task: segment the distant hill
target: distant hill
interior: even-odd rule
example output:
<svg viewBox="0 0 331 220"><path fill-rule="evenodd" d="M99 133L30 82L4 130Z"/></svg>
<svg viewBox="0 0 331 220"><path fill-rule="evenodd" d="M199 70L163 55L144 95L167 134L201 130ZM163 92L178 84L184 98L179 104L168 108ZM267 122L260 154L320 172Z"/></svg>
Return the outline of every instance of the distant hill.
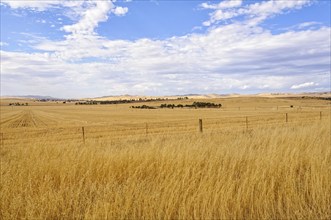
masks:
<svg viewBox="0 0 331 220"><path fill-rule="evenodd" d="M188 97L186 98L191 99L210 99L221 98L242 97L248 97L246 96L255 97L300 97L304 96L313 97L331 97L331 93L329 92L314 92L310 93L269 93L249 94L245 94L247 95L235 93L231 94L186 94L182 95L160 96L147 96L131 95L125 94L127 95L111 96L106 96L90 98L83 98L83 100L109 101L116 100L128 100L135 99L133 100L146 99L175 99Z"/></svg>
<svg viewBox="0 0 331 220"><path fill-rule="evenodd" d="M130 95L128 94L115 96L109 95L111 96L94 97L88 98L74 99L77 100L88 100L103 101L124 100L128 100L151 99L166 99L173 100L182 98L195 99L211 99L222 98L245 97L282 97L286 98L287 97L304 97L302 96L309 97L331 97L331 92L309 92L307 93L269 93L247 94L240 94L236 93L228 94L188 94L180 95L158 96L150 96ZM24 96L1 96L1 98L6 99L24 99L47 100L56 100L60 101L66 99L53 97L52 96L30 95L26 95Z"/></svg>
<svg viewBox="0 0 331 220"><path fill-rule="evenodd" d="M129 95L109 96L96 97L92 98L83 98L83 100L87 100L104 101L123 100L127 100L152 99L166 99L173 100L182 98L195 99L212 99L219 98L236 97L243 96L245 95L235 94L185 94L183 95L179 95L159 96L149 96Z"/></svg>
<svg viewBox="0 0 331 220"><path fill-rule="evenodd" d="M6 98L21 99L33 99L42 100L40 99L49 100L64 100L64 99L52 97L53 96L49 96L33 95L25 95L23 96L2 96L2 98Z"/></svg>
<svg viewBox="0 0 331 220"><path fill-rule="evenodd" d="M303 96L308 97L331 97L331 92L308 92L304 93L264 93L256 94L256 96L263 97L305 97Z"/></svg>
<svg viewBox="0 0 331 220"><path fill-rule="evenodd" d="M84 100L92 100L103 101L122 100L129 100L133 99L135 100L144 99L173 99L186 98L186 97L189 99L204 99L217 98L224 97L224 95L212 94L205 95L197 94L183 94L185 95L181 95L161 96L148 96L130 95L110 96L106 96L91 98L84 98Z"/></svg>

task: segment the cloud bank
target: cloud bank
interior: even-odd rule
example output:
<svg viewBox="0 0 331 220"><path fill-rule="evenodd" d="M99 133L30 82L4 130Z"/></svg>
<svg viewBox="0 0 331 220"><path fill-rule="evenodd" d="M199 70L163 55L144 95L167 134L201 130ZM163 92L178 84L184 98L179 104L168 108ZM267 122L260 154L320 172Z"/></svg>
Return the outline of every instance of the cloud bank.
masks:
<svg viewBox="0 0 331 220"><path fill-rule="evenodd" d="M8 94L39 94L41 90L47 95L78 97L128 94L161 95L196 93L269 92L294 90L301 91L308 89L315 91L324 91L330 89L330 27L322 27L312 30L308 29L290 30L279 34L275 34L259 25L262 20L274 15L283 13L290 9L297 9L311 3L303 1L270 1L244 5L242 1L223 1L218 4L203 3L199 6L211 11L210 26L204 33L178 36L162 40L140 39L134 41L124 40L111 40L97 34L95 30L99 23L107 20L109 12L121 16L127 13L128 9L116 6L110 1L90 2L86 5L77 5L76 14L78 18L76 23L62 27L66 37L60 41L53 41L46 38L36 38L31 46L36 52L25 52L1 51L1 59L2 93ZM237 17L238 13L247 15L248 19L232 21L228 24L216 25L217 21ZM50 7L56 7L54 1L46 2L38 6L33 2L30 6L40 10L46 10ZM214 13L220 11L225 14L230 10L232 14L219 16ZM9 7L28 7L25 2L20 6L15 3ZM65 3L82 4L75 2Z"/></svg>

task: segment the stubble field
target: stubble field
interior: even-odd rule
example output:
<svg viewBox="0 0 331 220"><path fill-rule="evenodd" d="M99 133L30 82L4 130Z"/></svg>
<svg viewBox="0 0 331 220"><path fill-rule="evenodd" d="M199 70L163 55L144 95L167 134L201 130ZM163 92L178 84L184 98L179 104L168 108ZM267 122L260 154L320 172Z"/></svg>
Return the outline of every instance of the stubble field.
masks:
<svg viewBox="0 0 331 220"><path fill-rule="evenodd" d="M331 218L331 180L330 101L316 99L286 98L241 97L209 100L205 101L223 104L222 109L131 109L129 104L85 106L57 103L38 103L32 102L27 106L8 106L6 100L2 100L1 113L1 150L0 219L26 218L31 219L83 219L123 219L260 219L270 218L287 219L291 218L326 219ZM164 103L191 103L195 100L170 100L166 102L152 102L147 104L156 106ZM198 119L203 120L203 133L199 132Z"/></svg>

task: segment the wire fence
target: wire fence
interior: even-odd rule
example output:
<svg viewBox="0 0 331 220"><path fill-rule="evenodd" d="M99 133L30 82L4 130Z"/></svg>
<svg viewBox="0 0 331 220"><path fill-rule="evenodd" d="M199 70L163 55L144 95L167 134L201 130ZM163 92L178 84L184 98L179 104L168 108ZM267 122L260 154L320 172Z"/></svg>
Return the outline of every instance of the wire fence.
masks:
<svg viewBox="0 0 331 220"><path fill-rule="evenodd" d="M313 112L301 112L281 113L241 116L210 117L190 119L157 122L139 123L121 123L109 125L89 125L81 127L62 127L23 129L15 129L11 131L0 133L0 142L1 146L25 144L41 141L48 142L55 142L76 141L82 143L90 140L94 140L102 138L125 138L137 136L146 136L167 134L165 135L192 133L219 132L231 129L232 131L239 130L243 131L256 128L262 126L280 126L288 124L303 123L310 123L314 121L330 120L330 111L318 111Z"/></svg>

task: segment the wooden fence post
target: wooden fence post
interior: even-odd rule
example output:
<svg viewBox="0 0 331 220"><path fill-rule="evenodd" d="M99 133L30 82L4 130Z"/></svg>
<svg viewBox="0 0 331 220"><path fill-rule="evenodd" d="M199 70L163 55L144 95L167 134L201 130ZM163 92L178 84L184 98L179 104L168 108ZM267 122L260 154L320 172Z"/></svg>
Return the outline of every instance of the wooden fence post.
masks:
<svg viewBox="0 0 331 220"><path fill-rule="evenodd" d="M203 131L203 128L202 119L199 119L199 130L202 134Z"/></svg>
<svg viewBox="0 0 331 220"><path fill-rule="evenodd" d="M286 124L288 121L288 113L286 113Z"/></svg>
<svg viewBox="0 0 331 220"><path fill-rule="evenodd" d="M246 115L246 130L248 130L248 117Z"/></svg>
<svg viewBox="0 0 331 220"><path fill-rule="evenodd" d="M148 124L146 123L145 128L146 136L148 133Z"/></svg>
<svg viewBox="0 0 331 220"><path fill-rule="evenodd" d="M4 147L4 140L3 133L0 133L1 141L1 146Z"/></svg>
<svg viewBox="0 0 331 220"><path fill-rule="evenodd" d="M83 142L85 145L85 131L83 126L82 129Z"/></svg>
<svg viewBox="0 0 331 220"><path fill-rule="evenodd" d="M320 111L320 120L322 120L322 111Z"/></svg>

